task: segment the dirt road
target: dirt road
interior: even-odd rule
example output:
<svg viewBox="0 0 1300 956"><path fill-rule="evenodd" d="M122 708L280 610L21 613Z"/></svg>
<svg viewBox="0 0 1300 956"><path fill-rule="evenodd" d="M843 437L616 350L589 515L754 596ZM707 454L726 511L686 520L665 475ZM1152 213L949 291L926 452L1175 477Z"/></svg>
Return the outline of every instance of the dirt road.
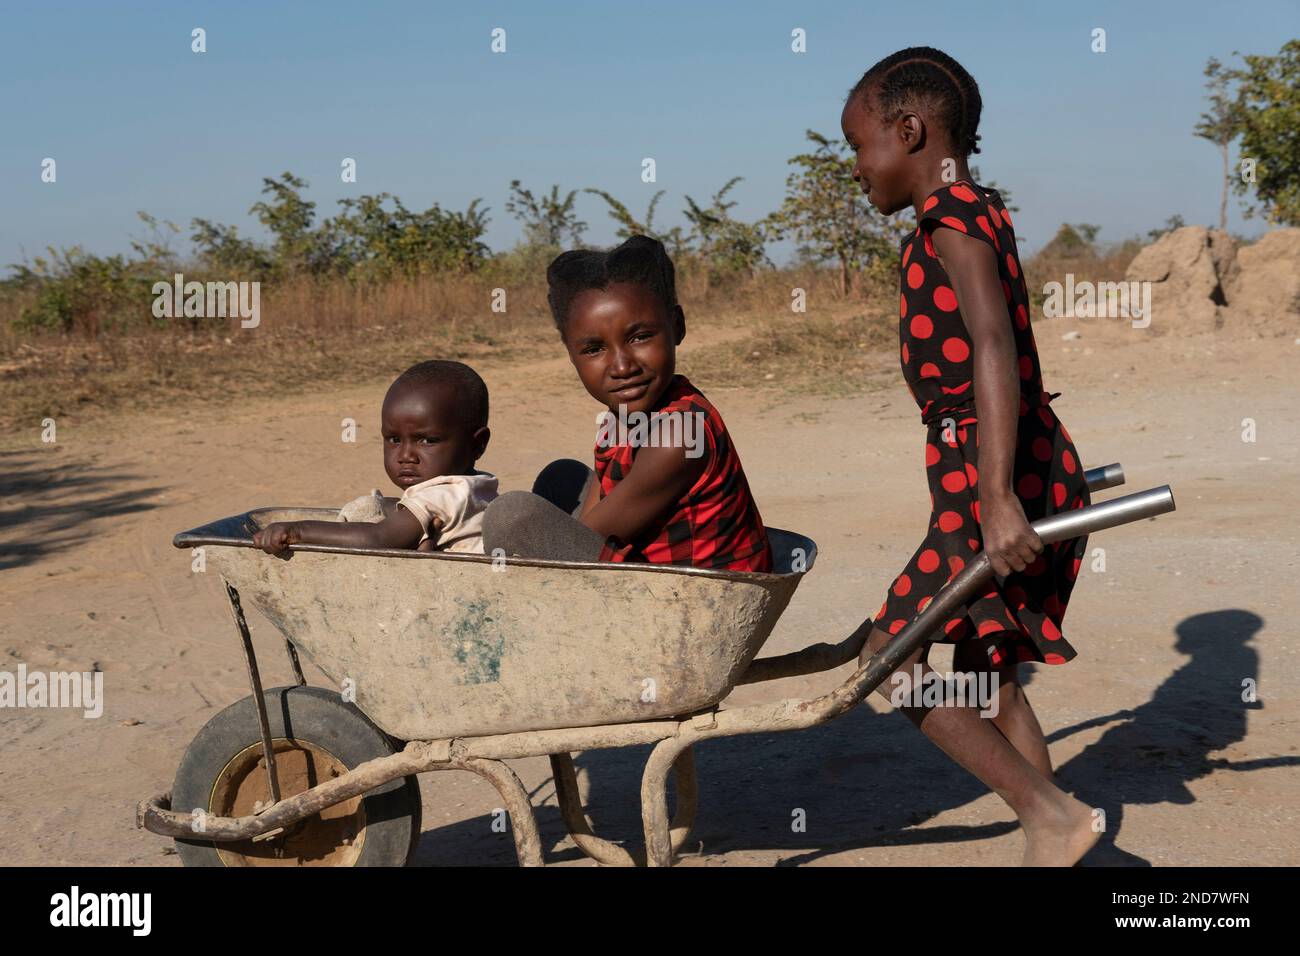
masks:
<svg viewBox="0 0 1300 956"><path fill-rule="evenodd" d="M1087 465L1122 461L1131 491L1169 482L1178 501L1176 514L1094 536L1091 547L1104 549L1105 571L1085 565L1065 625L1080 658L1060 668L1038 667L1029 690L1065 787L1107 813L1108 832L1086 864L1299 864L1300 652L1297 646L1300 465L1294 370L1300 348L1289 339L1182 338L1055 321L1038 330L1047 383ZM385 380L366 387L248 401L235 394L197 410L155 408L108 422L60 421L57 444L42 445L37 422L0 454L0 668L103 670L106 704L98 720L59 710L0 710L0 863L132 865L176 862L169 841L133 829L133 804L169 784L184 746L216 711L247 693L242 663L218 581L189 571L188 555L170 547L173 532L266 504L337 504L385 483L375 425ZM1017 864L1023 843L1010 811L884 704L875 700L832 724L801 733L725 740L700 747L701 811L682 865ZM884 590L923 532L927 510L918 415L899 379L849 399L823 400L770 389L718 390L698 380L729 421L766 522L812 535L821 555L765 649L770 654L844 636L879 606ZM596 409L559 359L480 368L492 392L492 445L481 465L518 489L551 457L589 455ZM496 792L471 774L426 774L421 864L513 864L511 838L490 828ZM593 823L606 837L639 839L637 794L642 748L578 757ZM544 758L514 765L535 797L548 861L589 865L564 835ZM819 693L847 675L842 671L739 690L732 702ZM276 634L254 613L251 622L270 685L287 679ZM340 421L349 416L361 425L357 444L340 442ZM1242 701L1247 680L1257 682L1258 702ZM1243 441L1243 419L1255 421L1256 441Z"/></svg>

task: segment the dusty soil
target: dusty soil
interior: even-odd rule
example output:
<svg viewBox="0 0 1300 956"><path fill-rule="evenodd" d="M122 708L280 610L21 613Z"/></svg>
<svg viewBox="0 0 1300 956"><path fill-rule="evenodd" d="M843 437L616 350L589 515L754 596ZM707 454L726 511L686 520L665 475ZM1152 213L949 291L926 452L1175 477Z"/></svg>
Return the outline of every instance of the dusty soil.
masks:
<svg viewBox="0 0 1300 956"><path fill-rule="evenodd" d="M1121 460L1131 491L1168 482L1178 498L1176 514L1097 535L1090 544L1105 549L1105 571L1085 567L1065 624L1080 658L1033 674L1030 692L1065 787L1107 813L1108 832L1085 862L1093 865L1299 864L1300 658L1296 642L1300 472L1293 372L1300 348L1288 338L1160 336L1101 321L1055 321L1037 329L1049 387L1066 393L1055 404L1089 465ZM266 504L338 504L384 482L374 425L385 381L248 401L233 393L219 409L155 408L106 421L62 420L56 445L42 445L38 428L6 436L0 459L0 670L103 669L107 704L99 720L60 710L0 710L0 860L9 864L175 864L170 842L133 828L134 803L169 785L184 746L216 711L246 694L244 669L218 580L189 570L189 556L170 547L173 532ZM683 865L1015 865L1023 846L1012 812L877 698L831 724L796 734L735 738L699 747L702 806ZM705 388L733 430L766 522L812 535L821 555L766 647L769 654L842 637L879 606L885 588L922 533L927 510L917 412L890 363L855 397L821 398L765 383L745 390ZM588 455L596 410L559 359L523 364L480 364L492 393L493 443L481 466L499 474L504 488L523 487L551 457ZM426 774L421 865L512 864L511 838L490 829L497 794L472 774ZM637 789L644 748L581 754L580 774L597 833L638 840ZM513 764L534 796L548 862L591 865L564 835L545 758ZM738 690L730 704L825 692L850 673L844 670ZM268 685L288 678L277 635L254 612L251 622ZM357 445L338 440L344 416L362 424ZM1247 679L1258 685L1258 703L1242 702ZM1254 419L1258 440L1242 441L1245 418ZM807 829L791 828L802 809Z"/></svg>

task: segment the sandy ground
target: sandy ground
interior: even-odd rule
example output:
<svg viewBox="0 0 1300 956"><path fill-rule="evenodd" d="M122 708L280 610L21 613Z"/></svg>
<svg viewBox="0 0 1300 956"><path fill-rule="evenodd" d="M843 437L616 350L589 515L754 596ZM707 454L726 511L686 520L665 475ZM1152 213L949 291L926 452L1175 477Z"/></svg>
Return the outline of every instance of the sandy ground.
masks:
<svg viewBox="0 0 1300 956"><path fill-rule="evenodd" d="M1093 865L1299 864L1300 660L1296 642L1300 472L1294 369L1300 350L1291 340L1161 336L1100 324L1057 321L1038 328L1048 386L1066 394L1055 404L1089 465L1121 460L1134 490L1169 482L1178 498L1176 514L1096 535L1090 546L1105 548L1105 571L1084 567L1065 625L1080 658L1060 668L1037 668L1029 690L1065 787L1107 813L1108 832L1085 862ZM38 433L9 436L0 460L0 669L103 669L107 704L99 720L51 709L0 710L0 861L10 864L175 865L171 843L133 828L134 802L168 786L186 743L219 709L247 694L244 669L218 579L190 572L188 556L169 545L174 532L266 504L336 504L384 483L375 425L385 381L372 386L250 401L235 394L207 410L153 409L107 422L61 421L57 445L41 445ZM698 748L703 805L682 865L1015 865L1023 846L1012 812L877 698L834 723L800 733L727 739ZM821 400L768 389L708 391L732 428L766 522L812 535L821 555L767 645L768 654L843 637L878 606L888 583L922 534L927 510L918 415L894 370L887 383L850 399ZM530 364L481 366L492 393L493 443L481 465L519 488L551 457L588 455L596 410L559 359ZM419 864L513 864L511 838L490 829L497 794L472 774L442 773L424 776L425 818ZM582 754L577 761L596 831L614 839L639 839L637 792L643 748ZM565 836L544 758L513 763L534 796L548 862L590 865ZM850 673L844 670L738 690L728 704L825 692ZM250 619L268 685L288 679L278 637L255 612ZM338 440L344 416L362 423L357 445ZM1258 682L1258 702L1242 702L1246 679ZM1245 417L1256 422L1257 442L1241 440Z"/></svg>

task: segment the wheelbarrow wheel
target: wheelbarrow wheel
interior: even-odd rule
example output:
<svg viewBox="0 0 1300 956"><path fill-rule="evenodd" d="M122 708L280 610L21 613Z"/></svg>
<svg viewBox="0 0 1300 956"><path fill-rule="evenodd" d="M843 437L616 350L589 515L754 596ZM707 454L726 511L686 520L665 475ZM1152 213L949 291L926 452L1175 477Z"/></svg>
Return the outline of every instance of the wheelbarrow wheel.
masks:
<svg viewBox="0 0 1300 956"><path fill-rule="evenodd" d="M217 843L177 838L177 854L186 866L403 866L410 860L420 833L421 801L417 777L408 776L326 809L267 839ZM344 773L369 760L395 753L394 743L354 705L342 701L336 691L318 687L294 686L264 690L281 798L290 797ZM190 744L181 761L172 790L172 808L183 813L199 809L214 816L237 817L255 813L270 800L260 727L252 695L226 708L209 721Z"/></svg>

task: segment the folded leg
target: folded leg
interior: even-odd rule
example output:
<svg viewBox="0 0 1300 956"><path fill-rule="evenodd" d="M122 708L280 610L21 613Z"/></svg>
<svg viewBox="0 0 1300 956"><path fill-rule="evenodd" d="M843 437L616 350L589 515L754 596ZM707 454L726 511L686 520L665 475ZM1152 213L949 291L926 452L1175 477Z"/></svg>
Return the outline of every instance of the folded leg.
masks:
<svg viewBox="0 0 1300 956"><path fill-rule="evenodd" d="M579 517L587 496L595 489L595 472L582 462L571 459L561 459L552 462L542 469L533 485L532 493L545 499L561 510L575 517Z"/></svg>
<svg viewBox="0 0 1300 956"><path fill-rule="evenodd" d="M541 496L516 490L500 496L489 505L483 516L483 538L486 554L573 561L598 561L605 538Z"/></svg>

